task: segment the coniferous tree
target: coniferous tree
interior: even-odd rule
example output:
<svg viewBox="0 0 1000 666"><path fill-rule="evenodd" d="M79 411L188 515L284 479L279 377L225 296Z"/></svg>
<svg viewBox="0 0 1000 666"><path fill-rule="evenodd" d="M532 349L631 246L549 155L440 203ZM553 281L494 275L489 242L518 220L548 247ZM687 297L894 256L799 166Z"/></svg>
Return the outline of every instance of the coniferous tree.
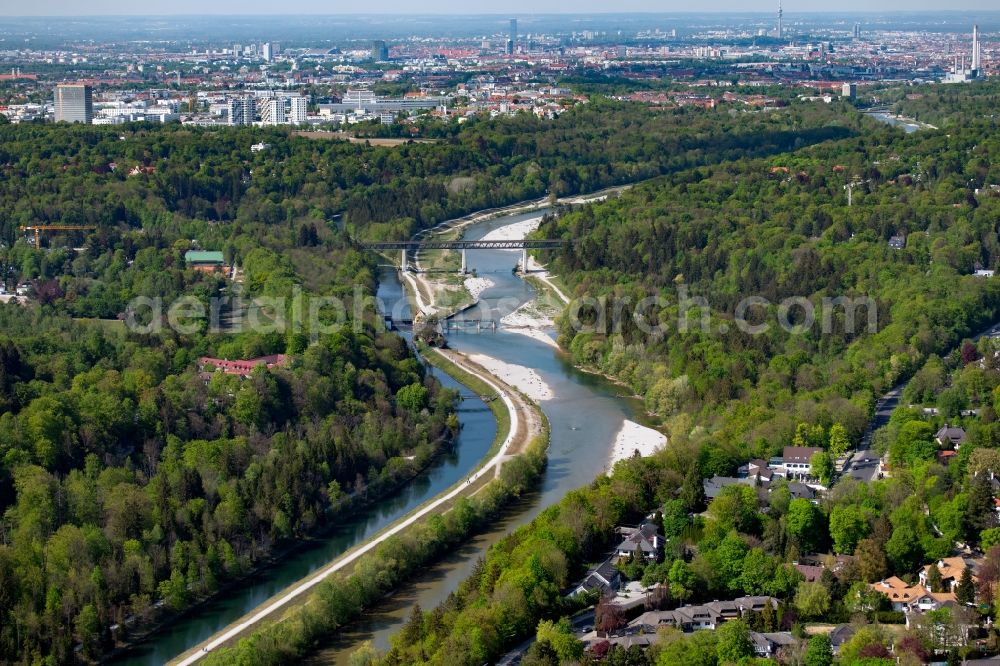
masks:
<svg viewBox="0 0 1000 666"><path fill-rule="evenodd" d="M999 526L997 517L991 482L986 472L974 475L970 482L968 503L965 516L966 534L967 540L972 544L978 543L980 533L984 530Z"/></svg>
<svg viewBox="0 0 1000 666"><path fill-rule="evenodd" d="M955 591L956 599L962 603L974 603L975 599L975 587L970 568L966 567L963 572Z"/></svg>

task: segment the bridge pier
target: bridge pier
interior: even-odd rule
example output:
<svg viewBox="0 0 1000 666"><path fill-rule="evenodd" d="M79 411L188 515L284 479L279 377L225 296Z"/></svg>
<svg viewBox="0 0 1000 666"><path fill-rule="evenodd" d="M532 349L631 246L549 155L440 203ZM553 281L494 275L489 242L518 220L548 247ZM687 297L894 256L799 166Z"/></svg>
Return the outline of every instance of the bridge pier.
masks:
<svg viewBox="0 0 1000 666"><path fill-rule="evenodd" d="M467 271L467 251L464 247L460 250L461 254L461 268L460 272L464 275Z"/></svg>
<svg viewBox="0 0 1000 666"><path fill-rule="evenodd" d="M407 249L404 247L401 251L401 260L400 267L401 271L405 272L408 270L408 266Z"/></svg>
<svg viewBox="0 0 1000 666"><path fill-rule="evenodd" d="M528 271L528 252L527 247L522 248L521 267L522 272L526 274Z"/></svg>

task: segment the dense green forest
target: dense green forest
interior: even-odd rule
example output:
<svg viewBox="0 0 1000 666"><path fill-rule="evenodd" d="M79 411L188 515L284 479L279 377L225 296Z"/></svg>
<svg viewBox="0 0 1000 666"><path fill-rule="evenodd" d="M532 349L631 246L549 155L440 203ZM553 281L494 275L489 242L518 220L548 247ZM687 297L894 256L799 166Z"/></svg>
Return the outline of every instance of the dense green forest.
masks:
<svg viewBox="0 0 1000 666"><path fill-rule="evenodd" d="M255 128L208 131L175 125L83 126L9 125L0 126L0 268L6 288L26 284L30 304L1 307L0 439L0 661L69 660L78 644L84 659L95 658L163 605L178 610L249 568L287 541L333 525L345 503L386 492L427 462L453 433L452 396L428 379L403 342L365 322L333 335L294 329L271 333L219 332L203 321L185 334L169 328L144 334L122 327L133 299L193 297L205 307L220 298L238 310L233 300L288 296L296 290L349 300L373 291L376 258L358 251L352 238L399 237L458 213L545 195L581 192L742 155L767 155L853 133L858 123L829 108L803 106L779 116L688 113L596 100L549 122L525 116L441 126L437 142L385 148ZM242 360L276 352L290 355L288 366L256 370L245 380L219 373L207 379L198 372L200 355ZM189 269L183 257L191 249L222 250L226 263L239 265L242 280ZM18 228L35 224L96 225L96 231L47 234L37 250Z"/></svg>
<svg viewBox="0 0 1000 666"><path fill-rule="evenodd" d="M894 112L943 128L971 120L987 120L991 129L996 129L996 106L997 94L995 84L980 83L972 86L925 86L881 89L877 88L871 93L882 104L887 104ZM991 182L997 183L997 174L994 172Z"/></svg>
<svg viewBox="0 0 1000 666"><path fill-rule="evenodd" d="M478 664L494 661L527 637L537 638L520 663L534 666L599 662L640 665L755 663L748 631L791 630L800 637L805 624L850 622L863 627L839 652L841 664L924 663L936 654L954 661L977 650L961 627L996 615L995 588L1000 576L1000 535L988 473L999 470L997 340L963 341L1000 318L1000 283L972 273L1000 263L996 159L1000 144L990 122L962 94L998 101L998 86L949 88L942 111L962 119L947 131L911 134L866 121L854 135L763 159L743 159L683 170L635 187L615 199L551 217L537 234L574 241L546 258L577 299L562 319L560 342L577 362L627 382L663 420L671 441L662 454L620 462L611 475L575 492L491 549L472 577L438 609L415 613L384 655L365 648L356 654L355 664ZM653 510L668 542L662 562L622 561L617 566L632 580L662 584L654 609L757 593L780 599L778 610L692 634L663 629L648 651L638 647L586 653L563 617L575 611L563 592L614 545L616 525L633 524ZM769 457L788 444L823 448L814 461L829 484L833 459L861 439L878 396L912 375L902 406L874 439L875 450L887 452L889 477L868 483L841 479L815 502L795 498L780 481L762 499L752 487L734 485L706 504L701 480L714 474L731 475L751 457ZM955 554L958 543L981 557L976 582L964 576L955 591L959 606L929 613L902 630L903 615L868 584L894 574L912 583L920 566ZM830 331L821 328L821 298L870 296L877 310L877 325L869 329L864 308L851 329L842 310L832 313ZM818 305L816 326L790 331L779 326L778 302L798 296ZM828 665L834 661L828 640L819 635L767 663ZM789 564L816 552L851 557L808 583ZM743 332L734 320L738 303L751 295L766 299L748 323L770 325L761 335ZM944 423L965 425L968 438L955 456L933 438ZM646 323L665 325L651 335L631 317L636 302L659 295L662 302L642 311ZM702 329L700 306L678 322L685 293L707 304L707 328ZM596 623L605 629L621 627L625 618L598 603ZM996 637L990 632L981 646L995 652ZM854 182L852 206L843 188Z"/></svg>
<svg viewBox="0 0 1000 666"><path fill-rule="evenodd" d="M0 407L0 506L4 510L0 551L0 661L33 660L48 654L60 662L69 662L76 639L83 643L83 657L94 658L110 645L109 625L148 617L158 599L175 611L246 571L278 545L336 524L345 506L386 492L409 478L448 442L455 427L451 393L424 376L422 366L398 337L370 329L321 337L282 368L257 368L247 380L218 372L203 380L193 356L215 350L231 357L286 350L285 340L246 335L241 340L177 339L170 335L137 336L93 324L72 322L30 307L0 307Z"/></svg>
<svg viewBox="0 0 1000 666"><path fill-rule="evenodd" d="M680 172L639 186L606 203L563 215L543 226L538 234L575 240L552 258L553 269L581 296L605 298L604 330L577 332L566 317L561 340L576 361L620 378L646 399L648 408L666 418L674 441L686 440L696 429L713 442L706 449L705 473L726 473L752 455L766 458L792 439L797 423L844 424L853 442L861 435L875 397L916 370L929 353L943 353L996 319L1000 288L994 281L972 276L976 270L1000 265L997 231L1000 198L985 185L1000 179L995 165L1000 143L986 120L971 120L961 131L906 134L870 121L863 134L766 159L737 161ZM778 322L778 304L788 298L802 298L815 305L815 322L807 329L790 334ZM823 332L824 299L871 297L877 316L877 332L868 331L868 309L858 307L853 328L846 326L845 307L829 305L830 331ZM642 313L663 327L657 335L645 335L632 317L635 304L653 295L663 303ZM767 300L747 310L748 324L768 324L760 335L743 331L736 321L740 303L750 296ZM700 325L701 308L688 308L688 331L680 323L683 299L703 299L712 311L707 331ZM792 324L803 323L801 306L790 314ZM889 247L893 236L905 239L902 250ZM853 205L849 207L844 187L853 183ZM624 312L616 320L612 307Z"/></svg>
<svg viewBox="0 0 1000 666"><path fill-rule="evenodd" d="M662 507L676 545L666 562L631 573L669 585L671 603L755 590L783 597L782 623L832 613L848 616L852 585L946 552L956 536L991 544L968 469L980 469L969 452L943 471L928 454L924 417L900 420L878 437L900 466L891 479L867 487L842 484L818 507L775 492L767 507L731 492L703 508L701 480L794 441L835 449L858 439L879 393L915 372L928 377L922 398L980 405L995 384L989 376L958 396L949 391L960 366L948 351L998 315L1000 286L969 274L998 264L995 156L1000 147L988 120L971 112L960 128L905 136L840 105L797 103L776 111L658 109L594 99L549 122L525 115L442 128L438 142L388 148L301 137L270 129L201 130L178 126L0 126L0 268L8 285L29 282L31 304L0 307L0 660L24 663L43 660L96 659L111 643L110 626L146 616L159 600L177 610L252 566L277 546L335 523L346 502L387 491L428 461L454 431L453 396L428 379L405 343L369 322L312 340L307 333L129 332L116 321L134 297L281 297L293 289L348 298L374 288L375 259L356 250L355 238L403 237L455 214L549 194L559 196L659 176L616 199L558 216L539 231L576 241L548 259L578 297L663 298L670 304L645 314L654 322L677 322L679 287L711 304L710 332L672 327L650 339L636 325L581 334L564 322L561 340L578 362L625 380L664 421L672 444L659 458L631 461L568 498L492 550L474 577L440 609L416 616L384 661L484 664L535 631L562 645L561 625L537 626L573 610L560 593L607 546L613 527ZM508 479L493 495L410 537L414 558L403 563L382 552L370 564L372 576L332 588L290 627L228 655L252 661L258 646L270 661L300 654L423 560L446 549L471 525L492 515L501 496L519 493L522 481ZM847 330L838 312L831 332L745 334L731 325L736 304L750 294L771 300L871 295L878 307L877 331ZM886 554L881 561L817 588L804 588L785 566L799 553L826 550ZM240 378L198 373L198 357L246 358L286 352L291 363ZM183 254L191 248L218 249L244 272L243 284L186 268ZM19 237L18 225L95 224L95 233L48 237L40 250ZM677 661L701 639L678 639L641 657ZM984 408L982 427L970 425L977 447L991 449L997 443ZM927 511L948 525L933 534ZM905 248L889 248L891 236L905 236ZM856 180L851 207L842 188ZM774 307L760 315L774 325Z"/></svg>
<svg viewBox="0 0 1000 666"><path fill-rule="evenodd" d="M344 212L349 227L379 236L394 232L399 237L456 214L554 193L559 196L589 191L731 156L764 155L846 133L833 109L802 107L793 115L703 113L682 110L669 112L597 99L549 121L524 114L514 118L480 119L452 127L451 136L436 143L416 143L394 148L373 148L364 144L291 136L284 130L236 129L218 132L180 126L135 125L125 129L92 127L4 126L0 131L0 164L4 177L0 187L0 237L12 242L18 225L37 223L118 225L149 230L176 224L174 216L206 222L285 224L294 219L328 220ZM271 145L265 150L252 154L249 146L259 140ZM152 169L130 177L136 166Z"/></svg>

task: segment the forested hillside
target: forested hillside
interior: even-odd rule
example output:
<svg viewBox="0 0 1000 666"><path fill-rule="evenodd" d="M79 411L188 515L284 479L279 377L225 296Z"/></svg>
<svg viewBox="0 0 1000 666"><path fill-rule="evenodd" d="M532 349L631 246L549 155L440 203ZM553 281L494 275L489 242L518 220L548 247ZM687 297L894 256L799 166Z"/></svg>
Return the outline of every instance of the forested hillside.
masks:
<svg viewBox="0 0 1000 666"><path fill-rule="evenodd" d="M582 323L599 330L582 332L564 314L560 339L576 362L619 378L645 398L648 408L661 416L671 436L667 449L651 458L627 460L494 546L470 579L440 607L413 616L385 654L359 650L357 664L479 664L496 660L527 638L535 639L519 663L533 666L581 663L648 665L756 663L829 664L835 662L826 633L831 624L852 622L853 637L839 648L839 664L921 663L996 652L995 634L987 629L998 613L995 596L1000 573L1000 536L991 479L998 470L997 339L961 342L1000 318L1000 282L973 272L997 267L1000 202L991 187L1000 144L989 120L962 111L963 90L979 96L978 87L954 87L953 105L942 110L962 118L949 132L907 134L871 122L855 136L762 159L740 160L682 171L633 188L618 198L551 218L537 233L574 241L548 257L551 269L574 290ZM621 558L615 566L628 579L659 586L632 615L598 602L593 626L612 635L640 612L750 595L772 595L778 607L693 634L662 626L646 650L632 631L618 646L598 641L585 651L580 630L562 619L580 608L566 593L620 541L614 527L634 524L650 513L667 542L661 559ZM788 445L816 447L813 482L828 485L812 501L784 479L732 485L707 502L702 480L713 475L734 476L740 463L773 455ZM886 452L886 477L867 482L837 477L832 462L859 441L880 394L916 374L890 424L874 435L874 456ZM779 326L777 304L790 296L815 302L840 296L870 296L878 310L877 326L869 330L863 307L855 329L846 330L842 308L831 316L832 330L823 333L819 306L815 326L790 332ZM925 564L928 590L952 600L905 622L899 601L873 585L893 575L914 586ZM749 631L790 631L792 644L763 660L755 652ZM739 301L755 295L771 303L752 312L747 323L770 325L757 336L739 329L734 317ZM706 330L696 306L685 333L677 321L683 290L711 306ZM957 554L976 564L950 585L943 583L936 561ZM635 303L657 294L667 303L643 311L647 323L665 323L663 332L650 336L631 317ZM960 450L936 433L945 424L964 426ZM807 556L823 574L807 581L797 566ZM848 206L844 185L853 184L853 205ZM803 324L801 305L790 323Z"/></svg>
<svg viewBox="0 0 1000 666"><path fill-rule="evenodd" d="M666 111L596 99L550 122L529 116L491 120L485 118L441 128L441 141L388 148L302 137L274 129L207 130L176 125L80 126L0 125L0 271L8 288L25 284L30 304L0 306L0 426L0 660L70 659L78 644L84 659L95 659L112 644L111 625L121 639L160 603L178 610L249 568L285 541L336 524L338 507L353 496L375 496L415 473L448 439L454 428L450 396L429 379L399 338L376 330L370 323L310 343L310 328L264 333L218 332L204 319L188 331L129 332L121 325L134 298L161 299L165 306L184 295L207 307L216 298L252 298L290 296L298 286L307 294L352 298L373 292L375 257L357 251L353 238L402 237L454 214L535 197L582 192L743 155L765 156L853 133L859 125L831 108L802 106L780 116ZM241 360L279 352L290 356L286 366L256 369L246 380L222 373L201 376L199 356ZM217 250L242 276L192 270L184 256L191 249ZM95 224L96 230L46 234L36 249L18 226ZM136 311L141 323L156 323L158 316Z"/></svg>
<svg viewBox="0 0 1000 666"><path fill-rule="evenodd" d="M681 172L638 186L614 200L562 216L542 227L539 234L575 240L553 258L554 269L583 297L608 296L608 303L626 303L621 331L575 333L565 320L562 340L577 361L621 378L645 398L649 409L669 419L675 439L686 439L695 428L709 432L722 427L706 455L716 458L703 471L725 473L751 455L766 458L791 439L800 421L841 422L854 440L861 434L875 397L917 369L929 353L942 353L995 319L1000 291L996 282L972 276L976 270L1000 265L1000 243L996 235L1000 200L993 191L973 192L989 183L1000 146L987 121L978 120L949 135L937 132L904 133L871 122L862 135L762 160L742 160ZM872 297L877 311L877 333L868 336L867 308L857 309L854 330L846 330L844 306L829 307L832 331L822 332L823 299ZM778 323L777 305L786 298L805 298L815 305L815 323L807 330L789 335ZM630 317L634 303L656 294L668 304L648 316L665 326L660 337L645 336ZM680 330L678 303L684 295L705 299L712 309L710 330L703 332L696 307L687 333ZM763 334L744 333L734 321L741 300L762 297L771 305L747 309L752 324L769 323ZM848 206L845 186L853 183L853 206ZM896 235L906 246L895 250L888 242ZM795 307L790 322L801 323L803 311Z"/></svg>
<svg viewBox="0 0 1000 666"><path fill-rule="evenodd" d="M256 369L248 379L216 372L208 382L200 376L195 356L207 350L237 358L285 350L284 341L249 335L230 341L126 334L122 331L62 320L44 311L8 305L0 309L0 409L0 503L4 518L0 535L0 661L50 656L69 662L76 640L82 641L84 657L94 658L110 645L109 625L146 617L157 600L176 610L248 570L279 543L337 524L343 504L384 493L416 473L450 438L453 396L424 376L422 367L397 336L370 331L327 336L292 357L287 368Z"/></svg>
<svg viewBox="0 0 1000 666"><path fill-rule="evenodd" d="M847 133L844 128L823 126L840 121L832 109L804 107L777 122L767 115L704 113L688 110L660 111L639 105L596 100L548 121L524 114L514 118L474 119L438 143L414 143L390 149L343 141L297 137L276 129L237 129L214 131L178 126L134 126L124 129L94 127L0 126L0 237L12 241L18 225L36 223L121 225L151 229L174 224L173 215L210 222L283 224L302 217L321 222L343 212L349 224L368 233L410 235L418 228L470 210L511 203L553 192L558 196L594 190L701 163L750 154L764 155ZM249 147L262 140L270 147L254 154ZM381 232L367 228L368 223L388 224ZM146 170L130 177L137 166Z"/></svg>

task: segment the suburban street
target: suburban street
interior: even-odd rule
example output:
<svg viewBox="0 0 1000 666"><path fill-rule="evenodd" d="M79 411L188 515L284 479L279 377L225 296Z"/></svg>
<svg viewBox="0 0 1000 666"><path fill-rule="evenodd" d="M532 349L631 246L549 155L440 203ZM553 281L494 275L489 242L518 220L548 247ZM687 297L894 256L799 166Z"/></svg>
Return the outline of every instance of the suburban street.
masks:
<svg viewBox="0 0 1000 666"><path fill-rule="evenodd" d="M897 386L880 398L876 404L876 411L862 440L857 451L852 456L844 472L844 476L863 481L871 481L877 479L879 467L879 454L870 448L871 442L874 432L888 424L891 414L898 404L902 392L906 385L906 383Z"/></svg>
<svg viewBox="0 0 1000 666"><path fill-rule="evenodd" d="M852 455L845 468L842 476L862 481L871 481L877 479L879 467L879 454L870 448L871 442L874 432L888 424L890 418L893 411L897 406L902 393L909 381L895 387L879 399L876 404L876 411L862 440L857 451ZM1000 324L995 324L972 338L974 342L982 337L1000 337Z"/></svg>

